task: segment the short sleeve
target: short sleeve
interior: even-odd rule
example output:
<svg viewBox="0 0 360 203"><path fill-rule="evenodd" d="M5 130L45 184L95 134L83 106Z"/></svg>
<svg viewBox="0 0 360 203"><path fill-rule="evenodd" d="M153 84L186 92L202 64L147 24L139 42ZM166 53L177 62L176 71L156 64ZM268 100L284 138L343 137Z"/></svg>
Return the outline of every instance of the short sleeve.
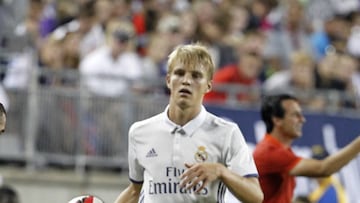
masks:
<svg viewBox="0 0 360 203"><path fill-rule="evenodd" d="M269 160L271 161L270 163L274 166L273 169L278 171L275 172L288 172L298 164L298 163L302 158L299 157L294 154L291 149L286 149L282 148L282 149L275 150L278 151L274 153ZM281 159L278 158L281 157ZM276 154L277 156L274 155Z"/></svg>
<svg viewBox="0 0 360 203"><path fill-rule="evenodd" d="M132 182L137 183L142 183L144 179L143 175L144 171L144 169L139 163L139 162L136 150L135 133L133 129L133 127L131 127L129 131L128 151L128 155L129 173L129 177Z"/></svg>
<svg viewBox="0 0 360 203"><path fill-rule="evenodd" d="M265 143L260 144L263 150L259 150L255 155L257 159L257 165L260 171L261 168L262 173L266 174L269 173L285 173L290 171L301 159L300 157L296 156L290 148L288 148L278 145L276 145L269 143L265 146Z"/></svg>
<svg viewBox="0 0 360 203"><path fill-rule="evenodd" d="M233 171L239 174L239 175L248 177L249 176L258 177L258 173L252 154L249 149L249 148L246 143L245 139L242 133L238 127L234 126L230 136L229 137L226 144L228 145L228 149L229 149L226 154L226 165Z"/></svg>

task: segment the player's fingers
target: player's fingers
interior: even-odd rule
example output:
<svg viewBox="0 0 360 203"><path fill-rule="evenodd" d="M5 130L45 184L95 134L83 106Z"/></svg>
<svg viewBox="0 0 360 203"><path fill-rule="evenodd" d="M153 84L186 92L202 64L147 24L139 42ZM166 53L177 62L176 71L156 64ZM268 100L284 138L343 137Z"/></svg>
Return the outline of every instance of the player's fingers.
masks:
<svg viewBox="0 0 360 203"><path fill-rule="evenodd" d="M191 164L185 163L185 167L190 168L195 164Z"/></svg>
<svg viewBox="0 0 360 203"><path fill-rule="evenodd" d="M188 171L184 173L181 177L181 182L180 186L181 188L186 186L190 184L192 184L192 183L196 178L198 176L197 172L193 171Z"/></svg>
<svg viewBox="0 0 360 203"><path fill-rule="evenodd" d="M189 185L188 189L193 188L197 190L198 190L197 187L199 186L203 188L202 186L204 183L204 182L207 178L205 174L202 174L198 176L197 175L196 180L192 181L193 183L190 185Z"/></svg>
<svg viewBox="0 0 360 203"><path fill-rule="evenodd" d="M203 188L208 184L209 180L207 176L205 175L207 174L202 174L198 176L197 175L196 180L192 180L192 184L187 187L187 189L194 188L194 189L199 191ZM200 189L198 189L199 185L202 188ZM205 186L204 185L205 183Z"/></svg>
<svg viewBox="0 0 360 203"><path fill-rule="evenodd" d="M180 188L184 188L188 183L188 179L184 178L186 179L181 180L180 187Z"/></svg>
<svg viewBox="0 0 360 203"><path fill-rule="evenodd" d="M198 185L201 180L197 177L194 177L189 183L186 187L186 189L189 189L194 188Z"/></svg>
<svg viewBox="0 0 360 203"><path fill-rule="evenodd" d="M185 164L186 168L187 166L188 168L180 177L180 179L185 179L185 177L188 177L193 178L190 176L197 176L196 175L196 174L194 175L194 173L195 173L197 169L193 168L190 168L194 165L193 164L189 165L190 164Z"/></svg>
<svg viewBox="0 0 360 203"><path fill-rule="evenodd" d="M201 190L206 187L209 182L207 179L204 179L202 182L202 183L199 188L196 189L195 193L200 193Z"/></svg>

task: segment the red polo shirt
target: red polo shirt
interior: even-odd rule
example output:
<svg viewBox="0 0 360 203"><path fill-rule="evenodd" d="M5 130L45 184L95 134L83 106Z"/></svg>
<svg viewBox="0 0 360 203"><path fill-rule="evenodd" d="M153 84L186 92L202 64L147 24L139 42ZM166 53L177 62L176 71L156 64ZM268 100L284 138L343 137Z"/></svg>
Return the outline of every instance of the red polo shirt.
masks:
<svg viewBox="0 0 360 203"><path fill-rule="evenodd" d="M259 142L254 151L254 158L259 174L259 179L262 190L264 194L264 199L263 203L291 203L293 196L293 192L296 184L295 177L290 175L289 172L302 158L295 155L291 149L291 148L285 146L272 136L267 134L263 140Z"/></svg>
<svg viewBox="0 0 360 203"><path fill-rule="evenodd" d="M259 83L258 78L248 78L241 72L237 66L238 65L228 65L216 71L213 78L213 83L214 85L219 84L237 84L247 86L251 86ZM227 98L228 95L224 92L215 91L213 90L205 95L204 99L205 101L209 101L224 102ZM250 99L251 98L249 94L247 93L242 92L236 95L238 101L246 101Z"/></svg>

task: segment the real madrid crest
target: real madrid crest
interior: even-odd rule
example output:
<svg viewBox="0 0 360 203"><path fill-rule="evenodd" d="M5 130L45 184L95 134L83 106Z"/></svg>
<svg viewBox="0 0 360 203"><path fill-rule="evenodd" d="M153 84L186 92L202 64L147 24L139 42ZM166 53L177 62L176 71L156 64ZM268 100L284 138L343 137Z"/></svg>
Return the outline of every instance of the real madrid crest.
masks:
<svg viewBox="0 0 360 203"><path fill-rule="evenodd" d="M196 152L194 157L195 159L198 163L205 162L208 158L208 153L206 152L206 148L203 146L199 146L197 152Z"/></svg>

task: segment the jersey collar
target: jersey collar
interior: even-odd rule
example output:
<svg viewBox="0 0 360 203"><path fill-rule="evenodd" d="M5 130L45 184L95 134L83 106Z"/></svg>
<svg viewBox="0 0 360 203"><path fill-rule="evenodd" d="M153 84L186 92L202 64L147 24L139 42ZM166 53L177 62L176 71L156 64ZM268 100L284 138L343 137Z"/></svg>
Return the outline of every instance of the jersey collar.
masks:
<svg viewBox="0 0 360 203"><path fill-rule="evenodd" d="M292 149L288 146L287 146L279 141L279 140L270 134L266 134L264 139L265 139L269 142L278 147L283 147L290 150Z"/></svg>
<svg viewBox="0 0 360 203"><path fill-rule="evenodd" d="M168 111L169 106L167 106L164 112L165 118L166 118L166 122L171 126L171 130L170 131L177 127L182 130L185 131L185 135L190 136L202 125L206 118L206 112L207 112L204 106L201 106L201 108L200 112L195 118L191 120L183 126L180 126L176 124L170 120L167 113Z"/></svg>

